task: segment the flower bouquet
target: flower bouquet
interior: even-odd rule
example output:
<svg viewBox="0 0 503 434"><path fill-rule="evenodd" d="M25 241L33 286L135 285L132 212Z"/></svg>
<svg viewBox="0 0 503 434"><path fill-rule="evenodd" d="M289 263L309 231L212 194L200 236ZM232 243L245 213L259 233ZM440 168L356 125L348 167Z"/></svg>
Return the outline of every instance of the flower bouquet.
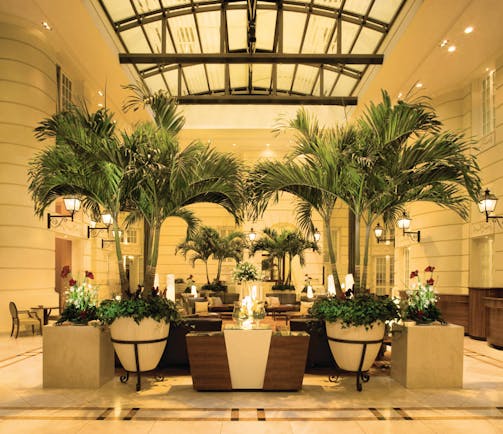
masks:
<svg viewBox="0 0 503 434"><path fill-rule="evenodd" d="M61 277L65 278L69 278L69 288L65 293L67 297L65 306L60 318L56 323L58 325L69 322L70 323L84 325L91 321L97 320L98 289L88 281L94 279L94 274L90 271L85 271L84 277L80 283L72 277L70 268L68 265L62 268Z"/></svg>
<svg viewBox="0 0 503 434"><path fill-rule="evenodd" d="M233 275L233 279L240 283L248 281L258 280L259 276L257 269L252 263L248 262L242 262L237 264L232 274Z"/></svg>
<svg viewBox="0 0 503 434"><path fill-rule="evenodd" d="M430 273L430 277L426 280L426 284L422 283L417 270L411 272L410 279L414 279L411 290L407 290L407 299L405 313L405 319L414 321L418 324L427 324L436 321L444 322L440 311L436 305L438 299L434 291L433 284L434 286L433 272L436 267L429 266L423 271Z"/></svg>

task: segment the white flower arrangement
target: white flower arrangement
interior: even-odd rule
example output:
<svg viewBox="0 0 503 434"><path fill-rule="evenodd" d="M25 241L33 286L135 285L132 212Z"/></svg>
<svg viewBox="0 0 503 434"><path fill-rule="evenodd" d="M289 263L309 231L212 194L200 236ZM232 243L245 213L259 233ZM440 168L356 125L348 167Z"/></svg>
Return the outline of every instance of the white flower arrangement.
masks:
<svg viewBox="0 0 503 434"><path fill-rule="evenodd" d="M232 273L233 279L239 282L244 282L249 281L258 280L259 276L257 268L252 263L248 262L241 262L243 263L238 263Z"/></svg>

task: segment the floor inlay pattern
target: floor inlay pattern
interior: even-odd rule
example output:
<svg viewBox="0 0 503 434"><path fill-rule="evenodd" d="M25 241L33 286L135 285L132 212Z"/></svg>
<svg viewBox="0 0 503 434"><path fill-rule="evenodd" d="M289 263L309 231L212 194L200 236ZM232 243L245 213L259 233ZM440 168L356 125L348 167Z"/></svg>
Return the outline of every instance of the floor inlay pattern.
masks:
<svg viewBox="0 0 503 434"><path fill-rule="evenodd" d="M34 357L42 354L42 347L41 347L26 351L16 355L0 360L0 369L5 368L12 365L23 361L32 357Z"/></svg>
<svg viewBox="0 0 503 434"><path fill-rule="evenodd" d="M503 407L482 406L478 407L401 407L337 408L197 408L143 408L139 407L127 408L99 407L28 407L0 406L0 420L91 420L108 421L112 420L131 421L262 421L369 421L404 420L503 420Z"/></svg>

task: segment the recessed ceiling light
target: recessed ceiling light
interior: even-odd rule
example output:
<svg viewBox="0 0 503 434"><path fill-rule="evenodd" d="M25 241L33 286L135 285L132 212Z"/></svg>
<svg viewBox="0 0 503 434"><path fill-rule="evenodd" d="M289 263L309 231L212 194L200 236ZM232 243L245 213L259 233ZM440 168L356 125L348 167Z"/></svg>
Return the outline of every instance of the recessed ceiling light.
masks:
<svg viewBox="0 0 503 434"><path fill-rule="evenodd" d="M454 45L452 45L448 47L448 52L450 52L451 53L456 51L456 46Z"/></svg>
<svg viewBox="0 0 503 434"><path fill-rule="evenodd" d="M397 98L400 99L403 97L403 93L401 92L400 91Z"/></svg>
<svg viewBox="0 0 503 434"><path fill-rule="evenodd" d="M421 88L423 87L423 83L419 82L417 82L415 86L417 88Z"/></svg>
<svg viewBox="0 0 503 434"><path fill-rule="evenodd" d="M445 47L448 43L449 41L446 39L445 39L441 41L439 45L441 48Z"/></svg>
<svg viewBox="0 0 503 434"><path fill-rule="evenodd" d="M474 28L473 26L468 26L464 29L464 33L467 34L469 34L473 32Z"/></svg>
<svg viewBox="0 0 503 434"><path fill-rule="evenodd" d="M270 144L268 143L265 144L266 147L270 147Z"/></svg>
<svg viewBox="0 0 503 434"><path fill-rule="evenodd" d="M52 28L49 24L48 22L44 21L42 23L42 27L46 30L52 30Z"/></svg>
<svg viewBox="0 0 503 434"><path fill-rule="evenodd" d="M233 143L232 146L235 147L236 145L236 143Z"/></svg>
<svg viewBox="0 0 503 434"><path fill-rule="evenodd" d="M98 105L98 107L102 108L103 106L103 104L101 103L96 104Z"/></svg>
<svg viewBox="0 0 503 434"><path fill-rule="evenodd" d="M104 95L102 90L98 90L98 94L99 96L103 96Z"/></svg>

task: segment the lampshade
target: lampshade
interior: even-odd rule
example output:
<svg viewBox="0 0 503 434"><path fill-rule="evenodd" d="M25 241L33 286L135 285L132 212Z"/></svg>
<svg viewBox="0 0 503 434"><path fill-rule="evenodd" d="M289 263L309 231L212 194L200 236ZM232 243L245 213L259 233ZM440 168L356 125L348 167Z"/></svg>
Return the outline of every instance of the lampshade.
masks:
<svg viewBox="0 0 503 434"><path fill-rule="evenodd" d="M107 213L103 213L101 216L102 220L103 223L107 226L111 225L113 223L113 219L111 214Z"/></svg>
<svg viewBox="0 0 503 434"><path fill-rule="evenodd" d="M381 238L383 234L383 228L381 227L379 223L378 223L374 229L374 231L376 238Z"/></svg>
<svg viewBox="0 0 503 434"><path fill-rule="evenodd" d="M355 282L354 283L354 279L353 274L350 273L345 276L345 283L346 289L352 289Z"/></svg>
<svg viewBox="0 0 503 434"><path fill-rule="evenodd" d="M313 290L312 286L308 285L307 288L307 298L312 299L314 297Z"/></svg>
<svg viewBox="0 0 503 434"><path fill-rule="evenodd" d="M335 285L334 278L332 274L328 275L328 286L327 291L329 295L336 295L336 290Z"/></svg>
<svg viewBox="0 0 503 434"><path fill-rule="evenodd" d="M398 220L397 225L400 229L404 229L405 230L409 228L410 226L410 219L405 212L404 212L401 218Z"/></svg>
<svg viewBox="0 0 503 434"><path fill-rule="evenodd" d="M481 199L478 203L479 211L483 213L485 212L490 213L494 212L497 204L498 199L495 195L491 194L489 189L486 189Z"/></svg>
<svg viewBox="0 0 503 434"><path fill-rule="evenodd" d="M256 232L255 234L253 227L248 235L248 237L250 241L254 241L256 238Z"/></svg>
<svg viewBox="0 0 503 434"><path fill-rule="evenodd" d="M315 228L314 235L313 234L314 238L315 242L316 242L320 241L321 237L321 233L319 232L317 228Z"/></svg>
<svg viewBox="0 0 503 434"><path fill-rule="evenodd" d="M73 197L63 198L66 210L73 213L79 210L81 205L81 201L77 198Z"/></svg>

